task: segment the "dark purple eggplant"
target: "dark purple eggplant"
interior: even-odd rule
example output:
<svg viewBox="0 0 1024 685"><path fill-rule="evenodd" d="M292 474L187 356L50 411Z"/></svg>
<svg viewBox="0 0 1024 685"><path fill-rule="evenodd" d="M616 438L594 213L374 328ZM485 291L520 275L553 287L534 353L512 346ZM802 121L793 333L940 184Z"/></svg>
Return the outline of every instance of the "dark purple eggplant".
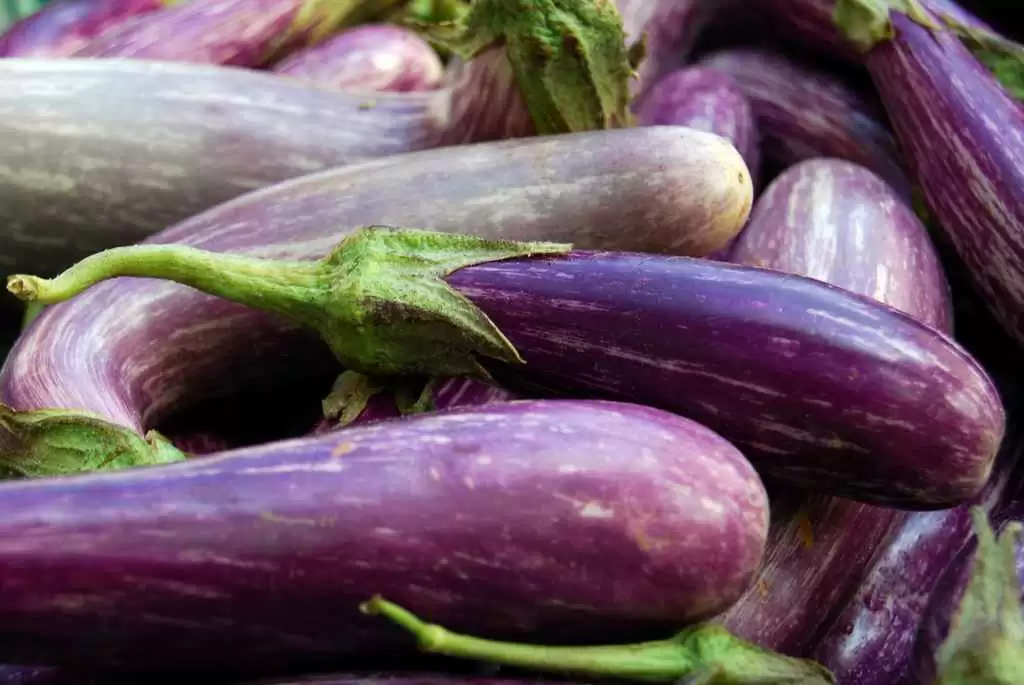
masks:
<svg viewBox="0 0 1024 685"><path fill-rule="evenodd" d="M177 0L55 0L12 25L0 35L0 57L68 57L90 40L107 29L131 17L148 13L162 8Z"/></svg>
<svg viewBox="0 0 1024 685"><path fill-rule="evenodd" d="M730 261L812 277L884 302L947 334L952 332L952 301L941 262L923 223L886 182L864 167L840 160L818 158L799 163L780 174L757 200L749 222L730 252Z"/></svg>
<svg viewBox="0 0 1024 685"><path fill-rule="evenodd" d="M90 252L139 240L178 221L247 192L300 175L365 160L428 148L530 134L533 125L524 109L495 98L508 90L502 82L511 77L503 54L493 52L482 56L453 75L453 84L440 92L373 95L334 92L272 75L239 69L128 60L0 60L0 146L4 151L0 172L0 268L55 273ZM477 100L495 106L491 112L473 102Z"/></svg>
<svg viewBox="0 0 1024 685"><path fill-rule="evenodd" d="M884 110L870 96L857 91L836 75L800 62L783 54L759 48L735 48L710 54L699 63L729 75L751 103L757 122L766 162L781 170L810 158L827 157L847 160L868 168L890 183L897 192L909 201L912 192L893 136L887 125Z"/></svg>
<svg viewBox="0 0 1024 685"><path fill-rule="evenodd" d="M719 612L744 591L760 561L768 519L767 496L754 469L734 447L702 425L658 410L619 403L551 400L500 403L354 427L337 434L268 444L172 466L0 484L0 563L5 591L0 598L0 658L20 663L46 661L62 666L168 669L344 668L347 659L372 655L392 660L404 636L386 621L359 615L359 603L379 591L440 622L503 639L526 636L559 641L614 640L675 629Z"/></svg>
<svg viewBox="0 0 1024 685"><path fill-rule="evenodd" d="M464 235L375 227L354 232L321 261L279 262L163 244L118 248L90 257L52 281L26 276L11 276L7 288L23 299L51 303L69 299L100 280L121 276L170 278L253 307L267 309L317 331L346 370L378 377L399 374L476 375L483 358L510 362L492 367L499 374L578 394L619 398L675 411L707 425L744 450L768 474L820 492L910 508L946 507L976 496L988 479L1006 421L996 388L977 362L951 339L905 315L872 300L814 280L773 271L700 260L635 253L585 253L523 260L512 256L564 252L566 245L485 240ZM68 334L70 322L83 318L103 327L153 308L172 321L170 306L187 307L199 295L161 285L160 296L140 296L133 281L114 281L90 290L81 301L44 312L8 359L2 378L4 395L15 409L34 409L42 402L72 408L100 401L111 420L136 428L141 422L129 387L112 387L100 396L95 379L110 366L92 350L87 356L69 352L70 338L61 337L58 355L43 363L48 330ZM266 240L247 235L249 252L287 251L292 259L330 249L316 238L339 231L332 222L299 234L278 229ZM211 214L209 225L198 219L158 238L213 246L247 227L237 214L230 224ZM239 346L252 346L254 337L240 309L223 309L235 330L248 330ZM235 346L220 346L217 355L238 355ZM192 354L185 368L203 374ZM77 388L89 387L88 396L71 398ZM201 330L224 325L206 321ZM221 363L207 352L205 363Z"/></svg>
<svg viewBox="0 0 1024 685"><path fill-rule="evenodd" d="M888 113L913 182L919 186L929 213L955 248L974 286L1009 334L1024 342L1024 164L1024 142L1016 134L1024 125L1024 110L962 43L955 33L942 27L932 14L915 9L913 17L882 5L855 0L844 0L845 13L837 13L841 30L863 53L863 59Z"/></svg>
<svg viewBox="0 0 1024 685"><path fill-rule="evenodd" d="M429 44L412 31L396 26L384 24L372 24L349 29L319 44L297 52L274 65L271 72L341 89L387 92L402 92L435 89L441 85L444 75L444 65Z"/></svg>
<svg viewBox="0 0 1024 685"><path fill-rule="evenodd" d="M730 77L714 70L700 67L690 67L670 73L653 86L636 111L638 123L643 126L666 125L684 126L713 133L730 141L742 155L751 174L752 184L756 189L760 163L760 140L750 103Z"/></svg>
<svg viewBox="0 0 1024 685"><path fill-rule="evenodd" d="M202 0L181 2L119 22L100 33L69 56L76 57L129 58L147 60L165 60L257 68L272 62L291 49L321 41L338 29L384 16L398 4L400 0L353 0L326 2L315 0Z"/></svg>

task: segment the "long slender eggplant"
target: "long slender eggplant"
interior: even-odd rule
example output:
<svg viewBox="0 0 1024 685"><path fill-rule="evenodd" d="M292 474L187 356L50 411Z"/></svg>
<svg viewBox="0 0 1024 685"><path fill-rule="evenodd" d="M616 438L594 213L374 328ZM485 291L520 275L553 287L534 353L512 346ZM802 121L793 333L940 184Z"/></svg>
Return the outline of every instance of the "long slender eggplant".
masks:
<svg viewBox="0 0 1024 685"><path fill-rule="evenodd" d="M553 640L622 639L672 630L722 611L745 589L760 561L767 525L767 495L754 469L731 444L697 423L657 410L618 402L550 401L501 403L357 427L332 435L269 444L166 467L0 485L0 557L5 591L0 598L0 658L23 663L46 661L61 666L167 669L345 668L346 659L375 655L392 659L404 636L387 622L359 614L359 604L375 592L386 593L431 619L498 637L530 636Z"/></svg>
<svg viewBox="0 0 1024 685"><path fill-rule="evenodd" d="M177 0L55 0L9 27L0 37L0 57L68 57L90 40L107 29L131 17L148 13L167 6Z"/></svg>
<svg viewBox="0 0 1024 685"><path fill-rule="evenodd" d="M750 220L729 254L731 262L769 268L810 277L877 299L945 333L952 333L952 305L950 291L937 253L923 223L889 185L866 168L842 160L818 158L799 163L780 174L757 200Z"/></svg>
<svg viewBox="0 0 1024 685"><path fill-rule="evenodd" d="M955 248L977 290L1010 335L1024 342L1024 163L1024 140L1015 134L1024 126L1024 110L962 43L959 37L927 12L915 11L913 17L891 8L889 3L866 3L861 0L843 0L837 15L843 35L859 48L891 120L913 181L920 187L929 212Z"/></svg>
<svg viewBox="0 0 1024 685"><path fill-rule="evenodd" d="M497 241L432 231L369 227L349 235L321 260L280 262L165 243L189 235L180 228L161 235L162 244L117 248L88 258L53 280L12 275L7 288L22 299L54 304L72 298L99 281L120 276L168 278L251 307L268 310L317 331L347 371L374 377L480 374L484 360L500 360L499 372L567 392L625 399L678 412L708 425L744 450L765 473L817 491L876 503L927 509L960 503L976 495L988 480L1006 422L997 390L980 365L951 339L905 315L872 300L814 280L773 271L688 258L632 253L566 252L566 244ZM82 377L82 372L59 359L40 365L38 353L48 330L67 332L76 310L94 322L113 314L124 321L135 284L117 280L99 285L77 305L45 312L8 360L2 378L5 395L16 409L34 408L42 401L70 408L67 395L42 388ZM276 229L273 241L293 259L325 249L313 237L338 230L332 223L302 236ZM89 401L103 401L113 419L134 427L140 423L122 386L101 399L92 386ZM101 373L108 366L90 352L86 373ZM229 225L220 224L218 239L246 225L237 218ZM194 244L211 233L191 233ZM519 255L557 255L515 260ZM239 345L252 345L252 332Z"/></svg>
<svg viewBox="0 0 1024 685"><path fill-rule="evenodd" d="M815 157L828 157L848 160L866 167L882 177L909 201L911 190L893 135L887 124L884 111L869 95L859 92L832 73L812 67L777 52L756 48L734 48L714 53L702 59L701 64L729 75L748 99L754 111L762 140L766 161L780 170Z"/></svg>
<svg viewBox="0 0 1024 685"><path fill-rule="evenodd" d="M504 55L493 52L469 63L449 88L439 92L373 95L333 92L272 75L238 69L128 60L0 60L0 235L0 266L5 271L22 268L54 273L89 252L134 241L245 192L301 175L363 160L458 143L526 135L533 129L527 112L514 106L488 112L471 101L489 101L505 90L501 81L509 76Z"/></svg>
<svg viewBox="0 0 1024 685"><path fill-rule="evenodd" d="M386 24L372 24L349 29L315 46L297 52L272 66L271 71L288 76L342 89L390 92L401 92L433 89L440 86L444 77L444 65L429 44L410 30Z"/></svg>
<svg viewBox="0 0 1024 685"><path fill-rule="evenodd" d="M327 252L339 231L352 230L374 221L417 225L496 238L568 240L583 246L699 254L718 248L739 231L749 212L752 192L744 163L735 149L718 136L679 127L650 127L444 148L354 165L295 180L227 203L161 234L156 240L180 241L212 249L243 250L278 245L277 256ZM142 434L178 411L233 389L294 378L327 378L338 371L334 361L319 345L301 347L307 333L272 317L260 317L211 297L196 300L191 292L153 282L132 287L132 303L120 311L115 324L105 318L102 305L84 316L59 306L39 317L8 364L8 401L18 410L51 408L80 409ZM237 350L239 325L252 338ZM52 335L53 326L74 333ZM126 435L119 443L138 444Z"/></svg>

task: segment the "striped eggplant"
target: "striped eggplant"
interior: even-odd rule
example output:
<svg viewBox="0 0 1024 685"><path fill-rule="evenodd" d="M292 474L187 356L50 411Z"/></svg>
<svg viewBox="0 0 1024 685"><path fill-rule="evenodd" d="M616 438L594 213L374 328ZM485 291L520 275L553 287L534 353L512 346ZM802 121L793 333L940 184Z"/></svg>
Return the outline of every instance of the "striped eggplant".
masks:
<svg viewBox="0 0 1024 685"><path fill-rule="evenodd" d="M505 638L528 636L552 640L622 639L668 631L717 613L743 591L760 562L767 524L767 495L754 469L732 445L692 421L647 407L609 402L547 400L498 403L351 428L341 433L269 444L170 466L0 485L0 560L6 559L0 610L0 658L23 663L48 661L57 666L245 670L345 668L346 660L373 655L393 661L404 635L386 622L359 614L359 604L376 592L388 594L417 612L458 628Z"/></svg>
<svg viewBox="0 0 1024 685"><path fill-rule="evenodd" d="M372 221L412 224L496 238L538 239L552 236L586 246L697 254L718 248L740 230L751 205L751 190L742 159L733 147L717 136L679 127L649 127L443 148L353 165L291 181L220 206L157 237L215 249L244 250L279 244L278 256L328 249L338 230L353 229ZM198 300L187 290L154 283L126 284L131 295L114 326L102 315L103 305L91 310L55 306L37 320L5 367L10 381L4 400L19 410L59 407L86 411L141 434L186 409L232 389L273 386L286 380L327 393L337 366L319 344L295 354L295 345L311 341L307 333L269 317L258 317L211 297ZM242 350L235 349L240 325L253 336Z"/></svg>
<svg viewBox="0 0 1024 685"><path fill-rule="evenodd" d="M445 91L367 96L334 92L267 74L232 68L125 60L0 60L0 142L4 151L0 166L0 266L5 272L23 268L53 273L92 251L132 242L233 197L276 182L339 165L433 147L528 134L533 129L527 112L514 106L486 112L471 101L491 102L509 76L504 55L493 51L468 64Z"/></svg>
<svg viewBox="0 0 1024 685"><path fill-rule="evenodd" d="M130 58L148 60L165 60L257 68L272 62L291 49L322 41L335 30L382 16L398 4L399 0L203 0L181 2L119 22L100 33L74 52L71 57Z"/></svg>
<svg viewBox="0 0 1024 685"><path fill-rule="evenodd" d="M887 183L866 168L842 160L819 158L793 165L774 180L756 202L750 221L736 242L729 257L732 262L764 267L811 277L884 302L945 333L952 333L952 301L942 266L924 224Z"/></svg>
<svg viewBox="0 0 1024 685"><path fill-rule="evenodd" d="M585 252L514 260L513 255L559 253L565 245L486 240L464 235L373 227L352 233L322 260L280 262L168 244L173 239L212 247L232 232L249 229L239 215L202 227L201 218L159 236L163 244L118 248L90 257L52 281L26 276L11 276L7 288L22 299L53 303L71 298L98 281L119 276L169 278L252 307L269 310L318 332L347 371L379 376L422 374L472 375L488 357L511 362L492 366L503 379L523 378L554 390L633 401L674 411L707 425L743 449L768 475L821 492L882 504L925 509L955 505L977 494L988 479L1006 421L996 388L977 362L950 338L880 303L812 279L767 270L688 258L614 252ZM82 299L44 313L9 358L1 378L6 399L17 409L103 402L105 416L133 428L141 423L124 386L80 396L82 375L102 373L107 365L94 349L87 356L68 352L71 336L61 340L60 353L42 358L48 330L68 334L70 322L86 317L95 325L147 319L131 305L137 289L132 282L115 280L92 289ZM286 224L260 226L273 232L266 243L249 243L248 252L286 251L290 260L329 252L319 237L339 230L332 222L298 234ZM257 336L242 310L225 309L245 338L216 351L238 360ZM171 301L185 308L200 295L167 285L162 304L147 297L145 307L169 319ZM202 375L200 363L221 363L211 356L199 362L189 354L187 369ZM223 324L208 322L197 336ZM450 288L436 289L441 276Z"/></svg>
<svg viewBox="0 0 1024 685"><path fill-rule="evenodd" d="M317 45L298 51L274 65L270 70L276 73L342 89L399 92L435 89L441 85L444 77L444 65L429 44L412 31L396 26L384 24L372 24L349 29Z"/></svg>
<svg viewBox="0 0 1024 685"><path fill-rule="evenodd" d="M148 13L169 5L178 0L55 0L12 25L0 37L0 57L68 57L90 40L107 29L132 17Z"/></svg>
<svg viewBox="0 0 1024 685"><path fill-rule="evenodd" d="M753 186L757 189L760 164L760 140L750 103L730 77L714 70L701 67L689 67L668 74L654 85L636 111L638 124L643 126L666 125L684 126L716 134L730 141L741 154L750 172Z"/></svg>
<svg viewBox="0 0 1024 685"><path fill-rule="evenodd" d="M911 199L911 190L893 136L886 123L884 111L869 96L857 91L832 73L811 67L783 54L759 48L731 48L707 56L699 63L729 75L749 100L756 116L766 162L780 170L809 158L826 157L844 159L867 167L891 184L901 196Z"/></svg>

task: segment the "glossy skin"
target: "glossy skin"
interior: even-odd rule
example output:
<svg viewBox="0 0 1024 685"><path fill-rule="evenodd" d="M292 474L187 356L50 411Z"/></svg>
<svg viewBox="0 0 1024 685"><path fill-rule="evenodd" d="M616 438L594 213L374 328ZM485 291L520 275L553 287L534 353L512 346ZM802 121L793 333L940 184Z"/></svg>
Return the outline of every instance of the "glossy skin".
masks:
<svg viewBox="0 0 1024 685"><path fill-rule="evenodd" d="M683 258L660 258L647 255L588 253L569 258L503 262L464 268L447 280L489 315L528 362L507 372L550 387L629 400L674 411L705 424L737 445L766 475L827 494L900 507L926 509L957 504L977 494L987 480L1004 431L1005 418L997 390L977 362L950 339L908 317L875 302L813 280L765 270Z"/></svg>
<svg viewBox="0 0 1024 685"><path fill-rule="evenodd" d="M0 271L54 273L93 251L137 241L176 222L245 193L290 178L359 161L445 145L528 135L533 129L527 112L511 103L488 114L473 104L477 100L490 102L511 74L501 50L484 54L453 74L451 83L441 91L367 96L327 90L265 73L220 67L125 60L0 60L0 144L4 151L0 174Z"/></svg>
<svg viewBox="0 0 1024 685"><path fill-rule="evenodd" d="M105 30L132 17L148 13L162 8L165 4L159 0L56 0L8 28L0 38L0 57L68 57Z"/></svg>
<svg viewBox="0 0 1024 685"><path fill-rule="evenodd" d="M586 247L661 252L716 248L739 231L749 208L751 189L737 177L746 170L738 153L728 143L712 135L683 128L648 127L445 148L346 167L289 182L215 208L158 235L154 241L187 243L198 247L308 259L328 252L346 231L376 223L468 232L484 237L529 240L562 240ZM7 361L0 379L4 399L17 409L56 407L87 409L120 424L143 430L176 409L222 392L225 384L237 388L276 375L336 371L328 350L309 334L265 315L162 282L121 280L100 285L68 303L47 308ZM720 236L708 245L709 234Z"/></svg>
<svg viewBox="0 0 1024 685"><path fill-rule="evenodd" d="M0 655L11 661L56 660L58 665L252 669L344 667L346 656L393 656L401 646L413 652L405 633L385 620L359 614L358 605L379 592L452 629L521 639L621 641L670 631L719 612L744 590L760 562L767 525L767 496L755 471L733 446L694 422L641 406L599 402L510 402L379 423L328 436L268 444L164 468L136 469L113 474L6 484L0 488L0 557L6 591L0 599Z"/></svg>
<svg viewBox="0 0 1024 685"><path fill-rule="evenodd" d="M976 289L1004 328L1019 343L1024 343L1024 144L1015 133L1024 128L1024 111L965 49L956 37L946 32L930 32L894 12L895 39L878 45L866 57L866 64L886 106L914 178L921 187L928 208L959 254Z"/></svg>
<svg viewBox="0 0 1024 685"><path fill-rule="evenodd" d="M817 157L829 157L847 160L865 166L886 180L903 197L910 199L910 188L893 135L886 123L884 110L871 97L855 90L834 74L772 51L758 48L736 48L713 53L699 63L728 74L751 103L763 144L765 160L783 169L802 161Z"/></svg>
<svg viewBox="0 0 1024 685"><path fill-rule="evenodd" d="M887 183L864 167L837 159L813 159L794 165L777 177L758 199L750 219L731 251L729 261L807 276L879 300L943 332L952 333L952 306L949 287L937 254L924 225Z"/></svg>
<svg viewBox="0 0 1024 685"><path fill-rule="evenodd" d="M441 85L444 77L444 66L437 54L426 41L410 30L396 26L381 24L363 26L349 29L319 44L297 52L274 65L270 71L307 81L346 90L365 90L383 92L403 92L435 89Z"/></svg>

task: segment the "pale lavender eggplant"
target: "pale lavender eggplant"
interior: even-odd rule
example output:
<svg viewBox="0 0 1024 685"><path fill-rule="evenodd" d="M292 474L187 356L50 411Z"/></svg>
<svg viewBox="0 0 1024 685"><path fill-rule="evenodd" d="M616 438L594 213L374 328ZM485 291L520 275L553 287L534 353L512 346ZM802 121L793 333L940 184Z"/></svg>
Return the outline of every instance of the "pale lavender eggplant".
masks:
<svg viewBox="0 0 1024 685"><path fill-rule="evenodd" d="M680 125L716 134L730 141L741 154L750 172L753 186L757 188L757 180L760 167L760 142L752 108L748 100L729 76L712 69L696 66L675 71L660 79L651 89L636 111L638 124L643 126L662 125Z"/></svg>
<svg viewBox="0 0 1024 685"><path fill-rule="evenodd" d="M368 0L352 3L352 12L343 16L332 16L331 4L310 0L202 0L197 2L188 1L125 20L105 30L73 53L71 57L108 58L129 58L149 60L164 60L258 68L286 54L288 50L324 39L338 23L380 16L396 5L398 0Z"/></svg>
<svg viewBox="0 0 1024 685"><path fill-rule="evenodd" d="M167 3L162 0L56 0L10 26L0 37L0 57L46 57L57 58L70 56L90 40L109 28L131 17L148 13L163 8Z"/></svg>
<svg viewBox="0 0 1024 685"><path fill-rule="evenodd" d="M283 183L215 208L156 236L155 241L180 242L215 250L260 251L265 254L308 256L327 252L344 232L375 223L418 226L495 238L565 240L585 247L661 252L711 251L740 231L749 211L751 191L742 159L729 142L711 134L678 127L646 127L449 147L353 165ZM292 352L311 336L254 312L155 281L141 283L128 280L106 284L67 304L47 308L5 363L3 396L17 409L52 407L81 408L140 431L179 409L259 379L306 370L312 378L334 368L326 349L317 344Z"/></svg>
<svg viewBox="0 0 1024 685"><path fill-rule="evenodd" d="M444 66L440 58L430 45L416 33L398 26L383 24L372 24L349 29L319 44L299 51L275 64L270 70L276 73L340 89L388 92L402 92L434 89L441 86L444 76Z"/></svg>
<svg viewBox="0 0 1024 685"><path fill-rule="evenodd" d="M756 472L734 446L697 423L654 409L621 403L549 400L512 402L412 417L349 429L339 434L269 444L163 468L135 469L108 475L46 479L0 486L0 547L5 591L0 599L0 657L21 662L43 660L80 667L291 669L339 666L355 656L391 657L408 639L400 629L359 613L359 604L376 593L386 593L430 620L483 634L534 639L626 641L640 634L665 633L723 610L744 590L760 562L767 525L767 496Z"/></svg>
<svg viewBox="0 0 1024 685"><path fill-rule="evenodd" d="M524 108L496 101L496 109L481 108L477 102L492 102L512 75L502 51L484 53L452 75L452 84L437 92L365 95L331 91L265 73L222 67L123 60L0 60L0 145L4 149L0 174L0 269L54 273L93 251L137 241L176 222L249 191L307 173L369 159L440 146L529 135L534 127Z"/></svg>
<svg viewBox="0 0 1024 685"><path fill-rule="evenodd" d="M762 143L765 161L781 169L810 158L827 157L843 159L865 166L889 182L901 196L910 199L911 190L894 137L887 124L883 108L868 95L855 90L838 76L774 51L758 48L733 48L708 55L699 64L728 74L747 97L754 111Z"/></svg>
<svg viewBox="0 0 1024 685"><path fill-rule="evenodd" d="M927 229L914 212L884 180L862 166L841 160L821 158L798 163L780 174L758 198L748 224L735 243L728 259L735 263L763 267L814 278L875 299L904 312L945 333L952 334L952 305L949 285Z"/></svg>
<svg viewBox="0 0 1024 685"><path fill-rule="evenodd" d="M958 253L975 288L1007 332L1019 342L1024 342L1024 140L1016 133L1024 128L1024 111L951 32L925 29L901 14L893 12L894 38L876 45L864 59L888 112L908 165L932 215Z"/></svg>

